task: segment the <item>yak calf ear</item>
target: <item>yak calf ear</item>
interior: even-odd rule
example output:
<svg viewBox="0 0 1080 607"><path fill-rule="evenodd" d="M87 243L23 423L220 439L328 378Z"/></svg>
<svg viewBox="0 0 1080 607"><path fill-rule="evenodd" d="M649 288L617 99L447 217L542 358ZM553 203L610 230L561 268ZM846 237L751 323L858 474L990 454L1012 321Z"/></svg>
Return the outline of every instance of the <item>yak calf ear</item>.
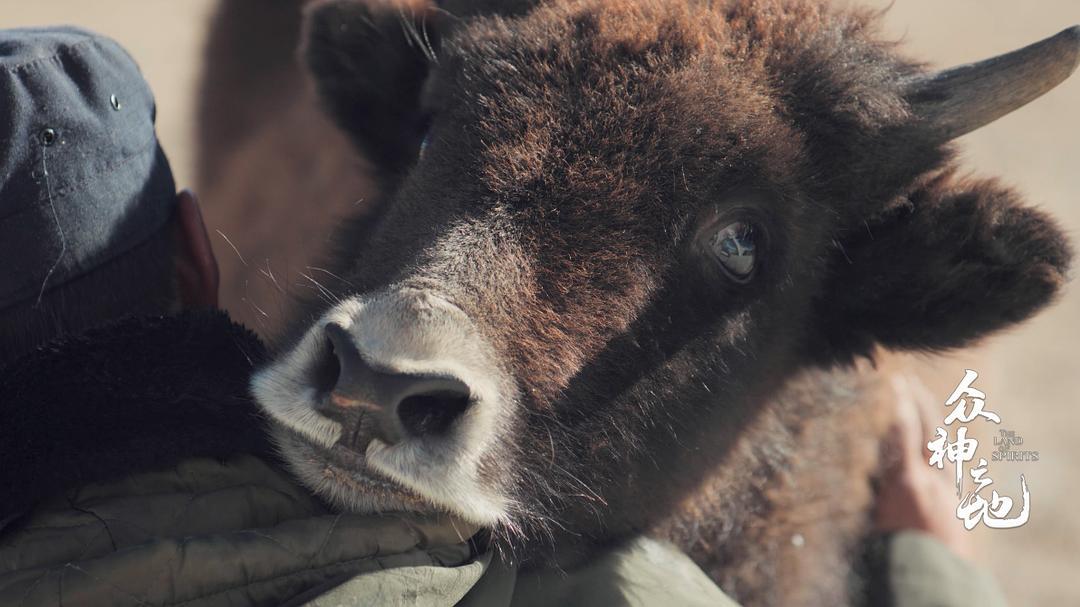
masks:
<svg viewBox="0 0 1080 607"><path fill-rule="evenodd" d="M1048 216L1021 203L1017 194L991 180L959 179L949 172L927 181L838 242L819 310L825 321L826 339L836 357L867 353L875 343L894 349L935 350L963 346L995 330L1023 321L1051 301L1064 282L1071 255L1065 236Z"/></svg>
<svg viewBox="0 0 1080 607"><path fill-rule="evenodd" d="M409 166L415 159L423 135L422 128L425 119L420 109L420 95L437 43L434 29L428 18L430 10L426 2L375 0L324 0L312 4L306 11L304 40L302 52L325 110L377 168L394 172Z"/></svg>

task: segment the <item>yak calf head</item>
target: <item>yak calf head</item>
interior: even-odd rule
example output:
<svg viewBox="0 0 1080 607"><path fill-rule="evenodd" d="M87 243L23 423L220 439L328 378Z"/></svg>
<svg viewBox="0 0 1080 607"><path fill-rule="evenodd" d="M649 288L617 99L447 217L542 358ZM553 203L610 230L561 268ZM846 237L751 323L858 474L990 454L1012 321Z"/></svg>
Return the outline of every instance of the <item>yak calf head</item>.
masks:
<svg viewBox="0 0 1080 607"><path fill-rule="evenodd" d="M1011 54L938 73L906 60L876 34L876 16L807 0L702 2L569 0L518 6L500 2L501 15L454 6L335 0L309 7L304 55L325 107L376 167L385 195L377 221L344 226L312 307L274 361L253 378L253 394L275 422L282 452L299 477L324 496L351 510L442 510L529 540L554 531L596 542L644 529L696 486L788 377L804 367L846 364L876 347L927 350L955 347L1027 317L1050 300L1063 281L1070 252L1053 222L995 181L958 175L948 142L1027 103L1067 77L1077 63L1078 27Z"/></svg>

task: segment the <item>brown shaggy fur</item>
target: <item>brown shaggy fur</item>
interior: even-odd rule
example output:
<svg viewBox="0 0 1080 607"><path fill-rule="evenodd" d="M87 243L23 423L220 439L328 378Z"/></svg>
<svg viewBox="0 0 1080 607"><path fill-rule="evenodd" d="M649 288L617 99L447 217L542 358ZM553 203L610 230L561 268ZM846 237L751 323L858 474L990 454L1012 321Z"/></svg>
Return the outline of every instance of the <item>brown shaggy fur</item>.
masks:
<svg viewBox="0 0 1080 607"><path fill-rule="evenodd" d="M1027 317L1049 301L1062 282L1070 253L1054 223L992 180L959 177L949 153L910 112L901 83L921 70L878 37L873 13L840 10L815 0L739 0L692 2L567 0L544 3L445 3L442 9L379 0L318 2L308 10L305 58L327 113L373 164L381 197L340 230L329 290L334 297L366 293L400 282L448 292L498 349L521 389L517 422L487 461L486 480L510 492L520 505L502 539L532 559L588 550L647 531L676 540L739 601L752 605L841 604L858 598L848 579L854 546L862 534L885 416L851 364L876 348L931 350L956 347ZM251 180L252 166L276 166L253 177L301 196L286 202L304 206L357 178L342 165L340 146L305 146L302 159L285 160L280 147L243 148L206 135L207 156L222 163L212 181ZM760 271L749 285L734 285L691 248L695 228L708 210L745 213L765 232ZM229 107L214 98L252 99L260 91L224 86L215 55L230 34L275 54L282 40L239 32L228 14L250 3L229 0L217 25L208 79L205 120L229 123ZM306 136L301 122L273 118L260 108L247 138ZM420 140L430 128L430 146L418 159ZM284 114L308 115L304 100ZM329 304L315 300L302 309L318 312ZM328 172L315 179L297 163ZM453 230L454 250L439 243Z"/></svg>

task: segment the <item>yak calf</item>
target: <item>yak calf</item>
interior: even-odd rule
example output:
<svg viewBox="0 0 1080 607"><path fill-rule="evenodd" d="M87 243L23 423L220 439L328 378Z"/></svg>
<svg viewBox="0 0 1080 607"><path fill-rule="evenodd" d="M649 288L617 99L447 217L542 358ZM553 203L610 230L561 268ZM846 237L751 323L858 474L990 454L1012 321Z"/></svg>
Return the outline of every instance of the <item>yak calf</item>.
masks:
<svg viewBox="0 0 1080 607"><path fill-rule="evenodd" d="M1018 52L941 72L930 72L880 37L874 14L811 0L463 2L332 1L313 2L306 10L304 58L326 111L375 167L381 195L341 229L321 297L308 301L274 362L253 377L253 393L273 421L283 455L301 480L345 509L364 511L439 509L490 527L499 541L529 562L574 556L641 531L668 535L683 544L738 600L760 604L838 603L848 598L842 564L858 532L859 514L830 512L849 498L865 506L871 457L854 453L839 417L858 410L851 363L883 349L931 351L957 347L1028 317L1049 302L1063 282L1071 253L1054 221L993 180L961 174L950 141L1030 102L1067 77L1077 64L1080 29L1073 28ZM804 502L826 523L803 547L812 565L790 566L788 534ZM834 461L798 449L805 427L832 418ZM835 474L838 484L802 479L803 498L775 494L797 466L813 475Z"/></svg>

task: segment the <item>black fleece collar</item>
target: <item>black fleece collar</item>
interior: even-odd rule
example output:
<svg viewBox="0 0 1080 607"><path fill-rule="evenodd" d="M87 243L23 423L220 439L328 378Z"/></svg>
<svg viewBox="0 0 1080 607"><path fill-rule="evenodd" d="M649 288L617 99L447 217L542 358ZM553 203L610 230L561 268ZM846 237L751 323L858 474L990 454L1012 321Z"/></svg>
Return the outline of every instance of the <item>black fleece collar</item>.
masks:
<svg viewBox="0 0 1080 607"><path fill-rule="evenodd" d="M266 350L254 334L231 321L223 311L201 311L166 317L129 318L76 336L53 342L0 369L0 526L37 501L85 483L105 481L129 474L172 466L191 456L223 457L243 452L272 458L272 449L263 431L264 423L247 391L251 371L266 360Z"/></svg>

